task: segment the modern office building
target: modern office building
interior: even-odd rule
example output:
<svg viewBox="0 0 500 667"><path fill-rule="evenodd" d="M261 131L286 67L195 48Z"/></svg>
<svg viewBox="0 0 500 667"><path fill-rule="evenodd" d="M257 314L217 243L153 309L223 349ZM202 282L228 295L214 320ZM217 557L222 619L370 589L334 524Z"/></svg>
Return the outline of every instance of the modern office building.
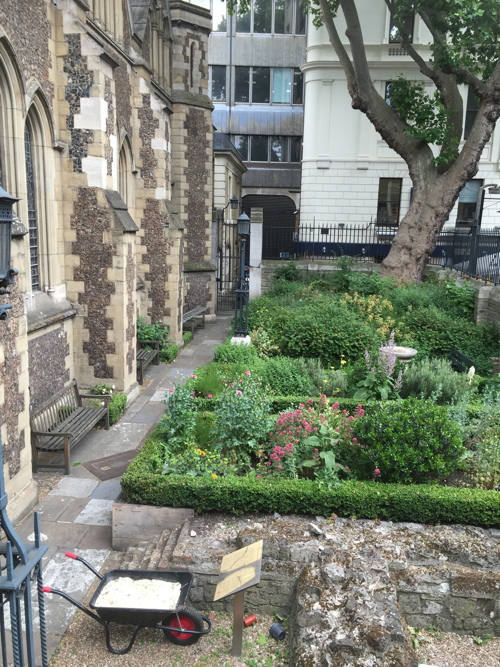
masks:
<svg viewBox="0 0 500 667"><path fill-rule="evenodd" d="M252 0L248 13L229 16L226 12L226 3L212 0L213 31L209 38L210 94L214 105L213 120L216 131L228 135L240 154L247 170L242 177L243 206L248 213L251 208L262 208L264 217L264 249L272 237L269 230L274 226L296 226L300 201L300 189L304 103L303 76L300 68L306 58L306 17L303 0Z"/></svg>

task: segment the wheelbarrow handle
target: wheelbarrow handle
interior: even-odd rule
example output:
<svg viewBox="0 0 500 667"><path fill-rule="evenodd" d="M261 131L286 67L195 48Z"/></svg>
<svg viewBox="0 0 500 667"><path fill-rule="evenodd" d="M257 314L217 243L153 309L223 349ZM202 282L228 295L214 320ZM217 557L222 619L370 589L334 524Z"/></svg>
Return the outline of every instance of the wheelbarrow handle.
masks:
<svg viewBox="0 0 500 667"><path fill-rule="evenodd" d="M77 561L81 562L88 568L100 579L104 578L103 577L96 569L85 560L79 556L71 552L67 552L66 551L65 556Z"/></svg>
<svg viewBox="0 0 500 667"><path fill-rule="evenodd" d="M62 597L92 618L98 622L102 625L105 625L105 623L100 617L89 610L73 598L64 592L60 590L46 586L42 587L43 592L52 594L56 594Z"/></svg>
<svg viewBox="0 0 500 667"><path fill-rule="evenodd" d="M108 651L116 655L122 655L128 653L132 647L139 631L141 630L143 626L136 627L128 644L124 649L116 649L111 644L109 623L99 617L70 596L62 591L49 587L45 586L41 589L46 593L56 594L62 597L95 620L104 628L105 634L106 644Z"/></svg>

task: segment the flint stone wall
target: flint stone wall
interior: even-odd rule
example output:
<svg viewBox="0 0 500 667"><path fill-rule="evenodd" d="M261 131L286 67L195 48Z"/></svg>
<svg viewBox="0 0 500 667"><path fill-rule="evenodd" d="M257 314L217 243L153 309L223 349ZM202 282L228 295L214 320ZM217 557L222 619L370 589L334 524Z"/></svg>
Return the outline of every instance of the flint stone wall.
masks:
<svg viewBox="0 0 500 667"><path fill-rule="evenodd" d="M188 567L195 577L190 599L198 609L232 610L232 598L213 603L221 558L226 554L263 538L264 544L261 583L247 591L245 597L246 612L271 614L275 612L289 617L290 648L294 667L326 667L349 664L360 666L417 665L405 623L417 627L434 627L463 634L491 634L500 637L500 530L487 530L469 526L438 526L342 519L327 521L319 517L312 523L303 518L277 517L236 530L212 531L206 536L191 537L189 530L182 534L172 556L173 565Z"/></svg>

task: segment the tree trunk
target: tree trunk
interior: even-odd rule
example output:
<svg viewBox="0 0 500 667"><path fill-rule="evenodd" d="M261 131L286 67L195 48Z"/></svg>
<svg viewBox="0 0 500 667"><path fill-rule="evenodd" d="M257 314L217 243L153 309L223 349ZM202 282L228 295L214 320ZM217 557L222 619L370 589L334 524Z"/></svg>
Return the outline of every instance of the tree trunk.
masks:
<svg viewBox="0 0 500 667"><path fill-rule="evenodd" d="M455 202L461 187L459 182L450 186L449 179L430 177L425 185L415 187L414 197L407 212L402 221L393 241L391 249L388 255L382 263L381 275L393 277L402 282L420 282L429 258L435 247L437 238Z"/></svg>

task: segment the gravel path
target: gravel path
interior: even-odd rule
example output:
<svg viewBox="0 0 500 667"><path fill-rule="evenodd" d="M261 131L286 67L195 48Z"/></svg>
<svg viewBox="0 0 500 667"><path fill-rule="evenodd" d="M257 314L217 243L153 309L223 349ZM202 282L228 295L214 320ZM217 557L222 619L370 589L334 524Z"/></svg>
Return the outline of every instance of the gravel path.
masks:
<svg viewBox="0 0 500 667"><path fill-rule="evenodd" d="M416 636L419 643L417 654L421 663L438 667L500 667L500 638L493 639L484 641L481 645L476 644L471 636L460 635L453 633L442 633L438 631L423 631Z"/></svg>

